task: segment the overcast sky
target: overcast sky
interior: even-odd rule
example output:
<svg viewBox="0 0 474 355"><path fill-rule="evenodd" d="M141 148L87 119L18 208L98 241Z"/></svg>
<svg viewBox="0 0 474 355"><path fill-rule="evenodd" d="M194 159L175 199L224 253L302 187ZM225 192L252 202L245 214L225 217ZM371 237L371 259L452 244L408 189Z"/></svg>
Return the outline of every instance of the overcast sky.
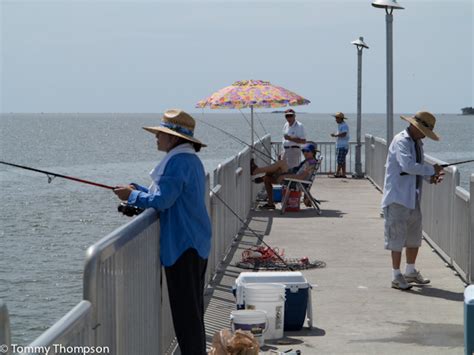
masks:
<svg viewBox="0 0 474 355"><path fill-rule="evenodd" d="M290 1L119 1L98 0L92 1L67 0L45 1L1 0L1 83L0 104L2 112L160 112L169 107L180 107L193 112L196 101L237 80L250 79L267 80L296 92L312 101L303 111L314 112L356 112L357 64L356 48L349 42L363 35L370 48L363 53L363 112L386 112L386 83L385 22L384 11L371 7L370 0ZM461 107L474 105L473 92L473 67L474 57L473 34L473 0L399 0L406 9L394 14L394 54L395 112L413 112L423 108L435 112L458 112Z"/></svg>

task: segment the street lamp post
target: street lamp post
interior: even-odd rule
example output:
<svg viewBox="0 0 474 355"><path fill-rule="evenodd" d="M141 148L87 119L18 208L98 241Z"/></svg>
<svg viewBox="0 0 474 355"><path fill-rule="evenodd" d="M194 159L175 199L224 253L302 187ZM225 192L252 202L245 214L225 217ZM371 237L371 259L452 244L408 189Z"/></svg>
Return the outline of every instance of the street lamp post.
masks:
<svg viewBox="0 0 474 355"><path fill-rule="evenodd" d="M362 171L361 156L361 107L362 85L362 52L364 48L368 49L369 48L364 41L363 37L358 37L360 38L350 43L357 47L358 59L358 70L357 93L357 138L356 153L355 174L352 176L355 178L363 178L364 175Z"/></svg>
<svg viewBox="0 0 474 355"><path fill-rule="evenodd" d="M392 31L393 19L393 10L398 9L405 9L398 4L396 0L376 0L371 3L373 7L385 9L386 15L386 50L387 72L387 143L387 150L393 138L393 35Z"/></svg>

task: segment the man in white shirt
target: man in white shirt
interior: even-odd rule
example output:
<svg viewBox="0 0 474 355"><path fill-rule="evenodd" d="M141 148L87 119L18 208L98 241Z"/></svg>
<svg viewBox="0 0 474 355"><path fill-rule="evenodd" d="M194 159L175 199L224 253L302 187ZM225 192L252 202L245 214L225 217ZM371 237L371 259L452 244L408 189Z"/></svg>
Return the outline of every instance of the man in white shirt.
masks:
<svg viewBox="0 0 474 355"><path fill-rule="evenodd" d="M411 283L426 284L431 281L423 277L415 267L415 263L422 238L422 217L420 207L422 184L424 178L431 183L438 183L442 181L444 173L441 166L437 164L433 166L424 163L422 139L427 136L436 141L440 138L433 132L436 120L430 112L418 112L412 117L400 116L410 123L409 127L395 136L389 147L386 163L386 169L382 205L384 211L385 227L385 249L391 250L392 266L393 270L392 281L392 288L407 290L412 287ZM406 268L404 276L400 273L401 256L404 246L406 250Z"/></svg>
<svg viewBox="0 0 474 355"><path fill-rule="evenodd" d="M304 129L302 123L296 120L296 115L294 110L290 109L285 111L285 117L287 121L283 128L283 136L282 147L283 145L282 157L287 163L289 169L299 166L301 159L301 144L306 144L306 137Z"/></svg>
<svg viewBox="0 0 474 355"><path fill-rule="evenodd" d="M349 138L350 140L349 131L349 127L345 121L346 117L342 112L338 112L332 117L334 117L338 126L337 132L331 134L332 137L336 137L336 152L337 168L334 177L339 178L346 178L346 156L348 152L349 148Z"/></svg>

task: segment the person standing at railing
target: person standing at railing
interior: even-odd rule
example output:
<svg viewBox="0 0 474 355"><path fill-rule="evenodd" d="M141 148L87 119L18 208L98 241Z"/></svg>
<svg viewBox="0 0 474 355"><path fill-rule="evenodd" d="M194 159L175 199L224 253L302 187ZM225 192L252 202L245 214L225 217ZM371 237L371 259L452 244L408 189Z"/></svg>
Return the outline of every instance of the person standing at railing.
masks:
<svg viewBox="0 0 474 355"><path fill-rule="evenodd" d="M330 135L336 138L336 155L337 167L336 172L334 176L336 178L346 178L346 156L348 152L349 148L349 138L350 140L349 132L349 128L345 120L347 118L342 112L338 112L332 117L334 117L338 126L337 132Z"/></svg>
<svg viewBox="0 0 474 355"><path fill-rule="evenodd" d="M141 208L155 208L160 214L160 257L165 269L174 328L182 355L206 355L206 340L204 322L204 302L203 297L207 261L211 245L211 225L205 203L205 172L201 161L196 154L201 148L206 146L194 137L195 121L189 114L177 109L166 111L159 126L143 128L156 135L158 150L168 153L150 173L152 181L150 188L134 184L118 187L114 191L121 200L125 200L128 204Z"/></svg>
<svg viewBox="0 0 474 355"><path fill-rule="evenodd" d="M285 117L287 121L283 128L283 135L282 148L283 146L282 156L283 160L285 160L287 164L289 169L293 168L298 167L301 161L301 144L306 144L306 137L304 127L302 123L296 120L296 114L293 109L289 109L285 111Z"/></svg>
<svg viewBox="0 0 474 355"><path fill-rule="evenodd" d="M385 233L385 249L391 250L392 267L393 271L392 280L392 287L401 290L407 290L412 287L411 283L420 284L427 284L431 281L423 276L415 267L415 263L422 240L422 217L420 205L423 178L430 182L436 184L442 181L444 173L441 166L437 164L433 166L424 163L423 146L422 141L426 136L438 142L439 138L434 132L435 118L430 112L418 112L412 117L400 116L405 120L410 123L409 127L395 136L389 147L386 163L386 167L382 206L384 211ZM400 268L402 251L405 246L406 252L406 266L405 275L401 273Z"/></svg>

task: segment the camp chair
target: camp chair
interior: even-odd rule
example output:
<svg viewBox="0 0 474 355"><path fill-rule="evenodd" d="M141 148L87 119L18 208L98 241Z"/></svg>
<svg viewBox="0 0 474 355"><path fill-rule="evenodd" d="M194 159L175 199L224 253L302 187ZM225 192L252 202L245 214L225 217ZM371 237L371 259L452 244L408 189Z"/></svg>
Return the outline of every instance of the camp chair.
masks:
<svg viewBox="0 0 474 355"><path fill-rule="evenodd" d="M320 201L316 199L311 195L310 191L314 180L320 167L323 157L318 157L316 165L308 180L303 180L292 178L285 178L282 184L286 185L287 192L283 198L281 210L281 214L284 214L287 206L288 198L289 200L290 191L301 191L304 195L310 202L312 206L316 210L318 214L322 214L319 205Z"/></svg>

